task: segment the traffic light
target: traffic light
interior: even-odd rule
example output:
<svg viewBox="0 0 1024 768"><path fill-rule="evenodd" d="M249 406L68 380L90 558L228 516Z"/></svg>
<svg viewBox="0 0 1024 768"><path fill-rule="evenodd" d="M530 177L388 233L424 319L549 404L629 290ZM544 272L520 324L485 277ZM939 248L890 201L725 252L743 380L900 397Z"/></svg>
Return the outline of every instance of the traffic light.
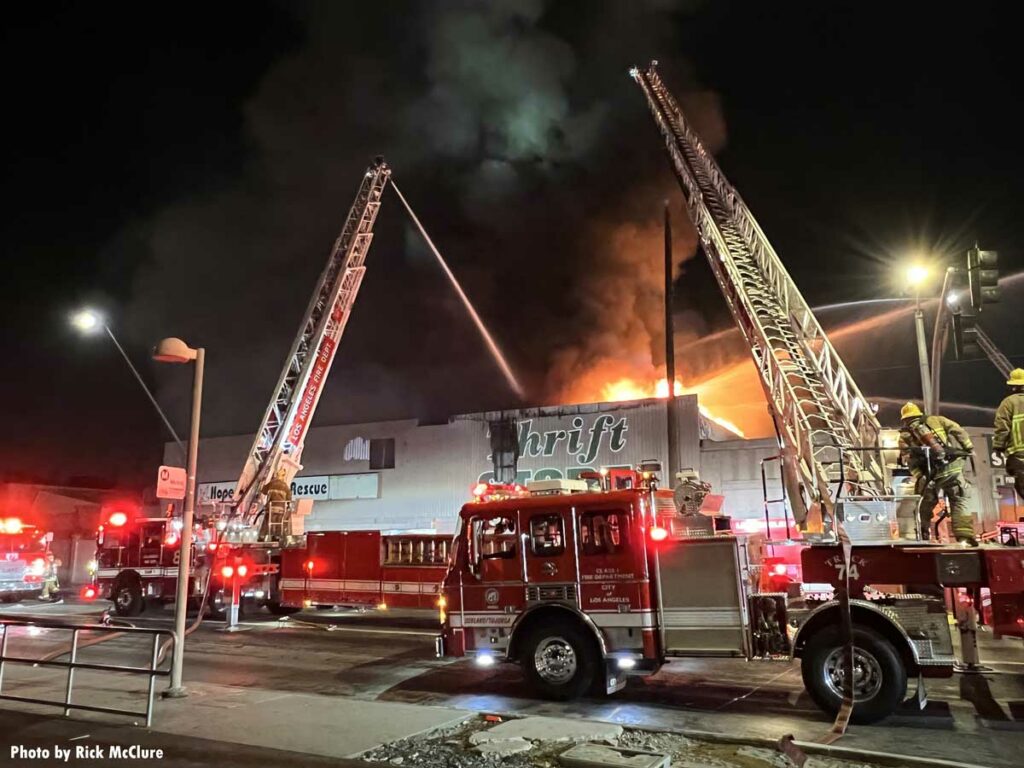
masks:
<svg viewBox="0 0 1024 768"><path fill-rule="evenodd" d="M971 359L980 356L981 350L978 339L977 317L973 312L959 311L952 314L953 343L955 358L959 360Z"/></svg>
<svg viewBox="0 0 1024 768"><path fill-rule="evenodd" d="M971 304L975 313L981 312L983 304L999 301L999 290L998 285L999 273L997 268L998 256L997 252L981 250L976 246L968 250L967 257L967 267Z"/></svg>

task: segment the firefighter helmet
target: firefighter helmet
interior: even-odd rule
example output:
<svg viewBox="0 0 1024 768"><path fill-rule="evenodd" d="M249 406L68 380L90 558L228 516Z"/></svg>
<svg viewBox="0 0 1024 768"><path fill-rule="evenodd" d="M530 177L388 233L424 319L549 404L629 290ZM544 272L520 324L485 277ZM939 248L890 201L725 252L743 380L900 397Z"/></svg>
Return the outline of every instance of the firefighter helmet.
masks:
<svg viewBox="0 0 1024 768"><path fill-rule="evenodd" d="M1012 386L1024 386L1024 369L1020 368L1012 370L1006 384Z"/></svg>
<svg viewBox="0 0 1024 768"><path fill-rule="evenodd" d="M913 402L907 402L901 409L900 416L901 420L905 420L920 417L924 415L919 406Z"/></svg>

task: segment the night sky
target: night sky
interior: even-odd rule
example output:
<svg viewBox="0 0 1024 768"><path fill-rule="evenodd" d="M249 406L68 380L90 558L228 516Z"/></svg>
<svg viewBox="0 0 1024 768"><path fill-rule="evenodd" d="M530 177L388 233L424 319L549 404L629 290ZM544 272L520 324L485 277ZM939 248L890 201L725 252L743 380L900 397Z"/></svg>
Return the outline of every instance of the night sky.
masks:
<svg viewBox="0 0 1024 768"><path fill-rule="evenodd" d="M380 153L528 387L530 404L558 402L581 376L611 363L644 374L661 364L658 219L666 197L676 213L679 271L675 309L682 347L730 322L704 259L688 259L694 238L682 223L681 197L642 97L626 71L653 58L812 305L894 296L893 267L910 253L952 259L976 241L999 252L1004 276L1022 270L1024 172L1016 110L1022 83L1016 25L993 4L976 2L946 14L931 3L539 2L449 2L179 4L57 3L6 9L1 50L4 83L3 242L6 273L0 345L5 361L0 396L6 407L0 477L66 482L79 475L136 485L147 482L162 453L163 428L108 339L76 337L66 318L78 305L98 305L184 434L190 371L148 362L148 350L161 336L178 335L209 350L204 435L250 433L257 425L315 280L367 164ZM317 418L319 423L447 414L522 404L507 388L441 273L388 192L377 227L366 279ZM918 394L908 317L900 316L877 343L838 342L866 394L899 399ZM993 408L1003 390L990 364L977 361L945 365L944 398ZM1011 282L1002 305L986 310L982 324L1016 364L1024 361L1016 307L1022 288ZM822 323L837 326L851 317L828 311ZM703 361L683 355L683 371L699 371Z"/></svg>

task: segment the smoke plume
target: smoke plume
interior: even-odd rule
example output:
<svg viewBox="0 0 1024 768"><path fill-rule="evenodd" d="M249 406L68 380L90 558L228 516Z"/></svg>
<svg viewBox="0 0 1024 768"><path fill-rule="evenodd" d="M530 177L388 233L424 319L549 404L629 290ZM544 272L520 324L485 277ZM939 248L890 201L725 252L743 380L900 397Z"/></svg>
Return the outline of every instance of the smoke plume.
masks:
<svg viewBox="0 0 1024 768"><path fill-rule="evenodd" d="M209 350L204 433L251 432L263 410L327 250L337 234L365 165L378 153L387 156L407 197L531 390L533 401L579 399L608 365L647 377L663 362L661 210L665 198L674 201L677 261L692 255L696 239L681 215L681 199L640 92L627 76L628 67L660 54L664 73L698 129L714 149L726 141L718 97L704 89L677 50L676 35L695 2L437 2L409 3L400 21L390 7L361 9L357 22L345 3L309 2L293 6L304 33L301 45L273 65L244 107L244 129L250 152L241 173L135 224L120 241L146 244L126 324L142 344L172 333ZM364 285L318 414L324 421L352 421L445 413L515 405L459 304L386 192ZM159 396L181 423L187 411L187 371L164 366L157 373Z"/></svg>

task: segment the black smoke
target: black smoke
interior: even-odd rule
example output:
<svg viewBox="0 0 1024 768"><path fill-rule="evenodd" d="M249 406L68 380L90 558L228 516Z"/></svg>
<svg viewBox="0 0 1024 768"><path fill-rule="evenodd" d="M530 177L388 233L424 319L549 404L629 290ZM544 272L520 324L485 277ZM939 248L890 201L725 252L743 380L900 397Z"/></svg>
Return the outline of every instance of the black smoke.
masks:
<svg viewBox="0 0 1024 768"><path fill-rule="evenodd" d="M677 44L695 2L453 2L448 0L354 9L344 2L288 4L303 29L301 44L271 67L243 109L247 159L238 175L135 222L118 241L143 244L126 323L138 345L172 333L209 350L204 433L219 434L252 431L265 405L319 269L344 218L364 166L377 154L386 155L402 188L537 402L555 400L584 372L608 356L649 366L660 362L660 218L663 199L680 200L641 94L626 74L629 66L660 55L664 73L714 147L724 143L724 125L715 95L703 91ZM449 287L390 194L386 194L363 288L318 414L320 423L434 415L517 404ZM185 422L188 371L159 368L159 395L181 425ZM693 251L693 237L677 214L680 261Z"/></svg>

